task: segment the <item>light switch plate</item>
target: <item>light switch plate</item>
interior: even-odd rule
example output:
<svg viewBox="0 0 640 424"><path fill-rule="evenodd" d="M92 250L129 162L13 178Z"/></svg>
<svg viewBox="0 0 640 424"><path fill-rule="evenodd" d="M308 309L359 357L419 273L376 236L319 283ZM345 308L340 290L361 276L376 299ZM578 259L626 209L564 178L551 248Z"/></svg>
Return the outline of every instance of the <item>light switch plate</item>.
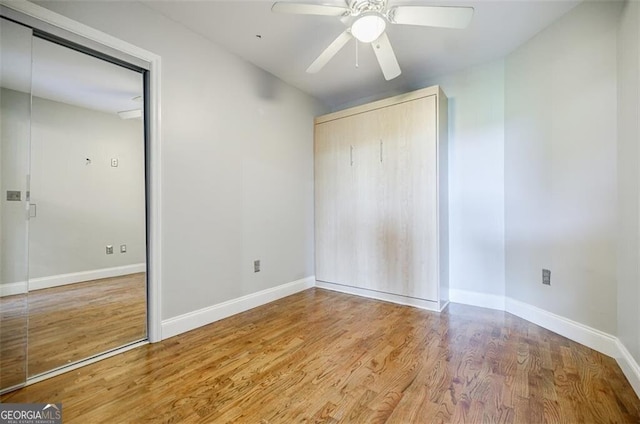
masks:
<svg viewBox="0 0 640 424"><path fill-rule="evenodd" d="M21 201L21 191L13 190L9 190L7 191L6 200L9 201Z"/></svg>

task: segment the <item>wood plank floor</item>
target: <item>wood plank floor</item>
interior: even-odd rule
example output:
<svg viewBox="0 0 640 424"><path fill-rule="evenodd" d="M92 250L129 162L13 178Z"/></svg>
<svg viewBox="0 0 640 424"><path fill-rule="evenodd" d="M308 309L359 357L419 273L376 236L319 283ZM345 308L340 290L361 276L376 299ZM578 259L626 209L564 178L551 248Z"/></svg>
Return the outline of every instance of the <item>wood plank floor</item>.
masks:
<svg viewBox="0 0 640 424"><path fill-rule="evenodd" d="M296 422L337 423L640 423L640 402L614 360L504 312L453 304L440 314L318 289L311 289L159 343L148 345L2 396L1 402L62 402L64 423L292 423Z"/></svg>
<svg viewBox="0 0 640 424"><path fill-rule="evenodd" d="M27 356L27 370L30 377L142 339L146 339L146 284L145 273L136 273L123 276L95 280L33 291L28 293L28 320L21 320L19 324L21 329L12 333L24 332L24 326L28 321ZM24 296L8 296L0 299L0 308L4 311L15 311L24 306ZM10 335L10 323L7 317L3 317L2 332ZM25 343L22 338L15 343ZM2 357L10 358L8 354Z"/></svg>
<svg viewBox="0 0 640 424"><path fill-rule="evenodd" d="M16 295L0 297L0 389L16 386L23 383L26 377L27 371L27 363L26 359L27 349L27 294Z"/></svg>

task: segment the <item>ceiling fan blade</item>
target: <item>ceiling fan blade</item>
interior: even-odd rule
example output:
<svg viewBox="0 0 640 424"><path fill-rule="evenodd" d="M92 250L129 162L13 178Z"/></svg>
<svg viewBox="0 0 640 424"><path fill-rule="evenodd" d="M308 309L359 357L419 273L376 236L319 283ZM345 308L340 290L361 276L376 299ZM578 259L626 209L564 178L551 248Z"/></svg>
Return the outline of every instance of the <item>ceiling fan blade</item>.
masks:
<svg viewBox="0 0 640 424"><path fill-rule="evenodd" d="M390 80L395 78L401 74L401 70L398 63L388 37L384 32L378 39L371 44L383 73L386 80Z"/></svg>
<svg viewBox="0 0 640 424"><path fill-rule="evenodd" d="M352 35L350 34L349 30L346 30L338 36L320 55L309 67L306 71L308 73L316 73L322 69L330 60L348 41L352 39Z"/></svg>
<svg viewBox="0 0 640 424"><path fill-rule="evenodd" d="M472 7L434 6L397 6L390 9L389 16L390 21L394 23L401 24L438 27L461 29L467 27L470 22L474 12Z"/></svg>
<svg viewBox="0 0 640 424"><path fill-rule="evenodd" d="M349 13L349 9L346 7L329 5L325 5L302 3L280 2L275 2L272 6L272 12L281 13L328 16L341 16Z"/></svg>

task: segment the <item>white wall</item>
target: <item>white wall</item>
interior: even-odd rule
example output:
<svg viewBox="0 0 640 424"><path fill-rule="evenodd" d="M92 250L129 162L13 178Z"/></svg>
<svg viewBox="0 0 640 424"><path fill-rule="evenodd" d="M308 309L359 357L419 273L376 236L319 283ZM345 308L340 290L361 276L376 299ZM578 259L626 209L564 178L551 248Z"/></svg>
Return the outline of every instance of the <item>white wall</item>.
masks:
<svg viewBox="0 0 640 424"><path fill-rule="evenodd" d="M585 2L506 57L505 80L505 177L506 295L611 334L617 332L616 247L617 192L616 167L616 55L617 25L621 4L616 2ZM551 286L541 285L541 268L549 268L552 273Z"/></svg>
<svg viewBox="0 0 640 424"><path fill-rule="evenodd" d="M41 2L43 6L162 56L162 197L163 240L162 253L162 318L166 319L278 285L313 275L313 117L324 112L321 106L308 96L139 3L117 2ZM262 272L253 274L253 259L262 259Z"/></svg>
<svg viewBox="0 0 640 424"><path fill-rule="evenodd" d="M428 82L424 86L439 84L448 97L449 143L449 249L450 289L501 296L505 295L504 227L504 60L498 60L453 74L441 76Z"/></svg>
<svg viewBox="0 0 640 424"><path fill-rule="evenodd" d="M621 18L618 36L618 159L618 300L618 336L636 361L640 364L640 224L640 82L640 3L632 1L625 4Z"/></svg>
<svg viewBox="0 0 640 424"><path fill-rule="evenodd" d="M33 96L31 119L31 203L36 204L37 217L31 219L29 225L29 279L144 263L146 259L145 241L144 140L142 120L122 120L117 115L86 109ZM105 245L114 245L114 254L106 255ZM118 158L118 167L111 167L111 158ZM119 246L127 244L127 253L120 253Z"/></svg>
<svg viewBox="0 0 640 424"><path fill-rule="evenodd" d="M0 170L1 210L2 208L0 231L2 235L1 239L0 284L10 284L15 287L10 292L14 293L26 292L26 284L28 268L27 255L27 214L25 206L28 168L30 129L29 121L30 111L29 95L16 91L3 88L0 91L0 146L1 156ZM21 201L6 201L6 190L16 190L21 192Z"/></svg>
<svg viewBox="0 0 640 424"><path fill-rule="evenodd" d="M21 92L29 92L31 87L31 29L3 19L0 25L0 284L7 286L0 288L0 296L9 293L26 293L28 265L27 260L27 230L26 197L29 151L30 127L29 123L30 105L28 97L21 96ZM7 201L6 193L9 189L21 191L21 201Z"/></svg>

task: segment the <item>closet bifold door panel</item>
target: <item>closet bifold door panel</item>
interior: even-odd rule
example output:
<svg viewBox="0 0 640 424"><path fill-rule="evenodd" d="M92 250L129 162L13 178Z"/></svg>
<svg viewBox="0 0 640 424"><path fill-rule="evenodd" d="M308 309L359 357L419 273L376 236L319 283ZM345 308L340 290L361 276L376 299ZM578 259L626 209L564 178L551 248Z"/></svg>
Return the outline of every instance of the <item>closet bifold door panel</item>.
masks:
<svg viewBox="0 0 640 424"><path fill-rule="evenodd" d="M440 128L440 123L446 123L446 98L438 86L316 118L315 135L316 278L319 286L426 308L439 310L446 304L447 270L441 269L441 264L448 264L439 248L446 245L446 219L440 219L439 212L448 210L442 204L448 198L438 187L446 187L446 160L441 167L439 157L446 157L446 143L446 128Z"/></svg>
<svg viewBox="0 0 640 424"><path fill-rule="evenodd" d="M376 217L382 225L378 232L381 242L375 252L375 260L381 264L375 288L380 291L435 301L438 299L437 282L437 261L436 206L436 119L424 117L435 117L435 95L382 109L381 127L382 152L379 205Z"/></svg>
<svg viewBox="0 0 640 424"><path fill-rule="evenodd" d="M345 265L355 248L351 243L353 239L349 233L354 227L348 225L347 217L342 221L337 218L342 214L337 206L341 205L344 211L352 207L352 190L355 185L353 181L351 140L348 126L342 121L334 121L315 127L315 139L320 141L315 143L315 195L316 199L315 222L316 245L326 247L316 251L316 270L317 278L327 281L346 284L349 280L348 269ZM321 169L331 169L333 172L317 172Z"/></svg>

